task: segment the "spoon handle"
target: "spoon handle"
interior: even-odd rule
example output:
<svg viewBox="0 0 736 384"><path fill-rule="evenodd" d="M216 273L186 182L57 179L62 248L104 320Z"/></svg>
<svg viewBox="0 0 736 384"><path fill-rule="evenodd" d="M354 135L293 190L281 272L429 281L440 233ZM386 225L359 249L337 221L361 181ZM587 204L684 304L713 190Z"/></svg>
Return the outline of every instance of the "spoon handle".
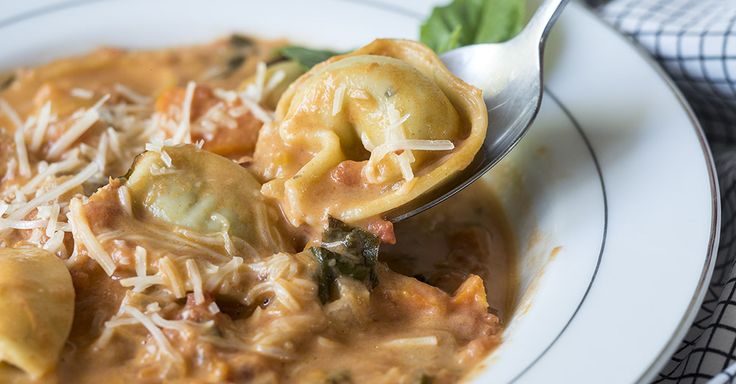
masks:
<svg viewBox="0 0 736 384"><path fill-rule="evenodd" d="M551 29L555 22L562 12L569 0L544 0L538 8L520 35L533 41L539 41L540 48L544 47L544 42Z"/></svg>

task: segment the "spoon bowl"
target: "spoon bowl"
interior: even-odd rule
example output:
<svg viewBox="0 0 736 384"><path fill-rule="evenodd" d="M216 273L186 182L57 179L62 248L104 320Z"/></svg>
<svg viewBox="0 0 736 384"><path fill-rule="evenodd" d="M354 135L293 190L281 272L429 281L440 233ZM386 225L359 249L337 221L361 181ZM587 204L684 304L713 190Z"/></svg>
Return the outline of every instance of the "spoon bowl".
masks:
<svg viewBox="0 0 736 384"><path fill-rule="evenodd" d="M477 44L454 49L443 54L441 58L450 71L466 82L482 90L484 101L488 110L488 128L485 140L481 148L470 165L447 181L411 202L388 213L385 218L395 223L411 217L444 201L474 182L494 166L517 144L534 120L540 108L543 91L543 81L542 74L544 49L547 35L563 10L569 0L544 0L524 29L515 37L503 43L487 44Z"/></svg>

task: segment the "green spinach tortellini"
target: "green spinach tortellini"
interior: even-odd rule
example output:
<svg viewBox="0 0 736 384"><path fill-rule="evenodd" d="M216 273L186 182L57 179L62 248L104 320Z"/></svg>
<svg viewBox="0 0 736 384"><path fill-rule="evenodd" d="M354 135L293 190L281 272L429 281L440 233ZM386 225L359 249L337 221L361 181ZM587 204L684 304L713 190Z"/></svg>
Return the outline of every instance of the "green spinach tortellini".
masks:
<svg viewBox="0 0 736 384"><path fill-rule="evenodd" d="M262 189L264 194L278 200L292 225L319 224L329 215L348 222L355 222L381 214L410 201L468 165L483 142L487 126L487 112L480 91L452 75L433 52L420 43L403 40L378 40L349 54L334 57L316 66L292 84L280 99L274 122L263 127L255 152L255 167L267 182Z"/></svg>
<svg viewBox="0 0 736 384"><path fill-rule="evenodd" d="M191 145L162 147L160 152L148 151L138 157L127 178L126 184L130 191L136 216L144 220L149 219L163 223L187 228L203 234L227 232L231 236L242 239L260 253L269 254L285 249L277 224L277 213L267 205L260 191L260 184L250 172L231 160Z"/></svg>

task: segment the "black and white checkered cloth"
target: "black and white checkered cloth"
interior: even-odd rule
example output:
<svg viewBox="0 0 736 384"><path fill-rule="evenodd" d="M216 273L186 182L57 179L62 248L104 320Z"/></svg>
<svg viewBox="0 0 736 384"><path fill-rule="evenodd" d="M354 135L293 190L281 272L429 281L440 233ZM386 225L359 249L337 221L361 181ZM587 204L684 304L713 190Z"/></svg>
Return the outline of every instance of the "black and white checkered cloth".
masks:
<svg viewBox="0 0 736 384"><path fill-rule="evenodd" d="M736 383L736 0L587 0L592 6L596 6L602 17L648 50L669 74L690 102L705 131L714 152L721 190L722 210L721 239L713 278L702 306L692 327L672 358L656 379L654 383Z"/></svg>

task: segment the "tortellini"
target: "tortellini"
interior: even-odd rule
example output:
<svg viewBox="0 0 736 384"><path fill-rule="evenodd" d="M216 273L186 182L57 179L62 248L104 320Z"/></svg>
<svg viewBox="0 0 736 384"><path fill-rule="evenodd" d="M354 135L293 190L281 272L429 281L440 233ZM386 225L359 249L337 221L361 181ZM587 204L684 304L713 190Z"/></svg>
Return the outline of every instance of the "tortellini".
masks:
<svg viewBox="0 0 736 384"><path fill-rule="evenodd" d="M260 192L260 184L250 172L233 161L191 145L162 147L161 152L149 151L138 156L125 184L130 189L135 215L144 220L149 219L190 229L202 233L227 233L243 240L261 254L269 254L286 249L278 226L278 213L269 208Z"/></svg>
<svg viewBox="0 0 736 384"><path fill-rule="evenodd" d="M75 293L70 274L63 261L47 251L35 248L0 249L0 313L4 313L0 318L0 360L11 364L28 373L33 379L37 379L55 367L61 351L69 334L74 316L74 307Z"/></svg>
<svg viewBox="0 0 736 384"><path fill-rule="evenodd" d="M274 124L263 126L254 156L254 167L267 182L261 191L266 195L278 199L285 214L293 225L317 225L329 215L352 223L381 214L404 204L437 185L469 164L483 142L487 126L487 111L480 91L452 75L433 52L419 43L403 40L378 40L349 54L338 56L316 66L291 85L278 102Z"/></svg>

